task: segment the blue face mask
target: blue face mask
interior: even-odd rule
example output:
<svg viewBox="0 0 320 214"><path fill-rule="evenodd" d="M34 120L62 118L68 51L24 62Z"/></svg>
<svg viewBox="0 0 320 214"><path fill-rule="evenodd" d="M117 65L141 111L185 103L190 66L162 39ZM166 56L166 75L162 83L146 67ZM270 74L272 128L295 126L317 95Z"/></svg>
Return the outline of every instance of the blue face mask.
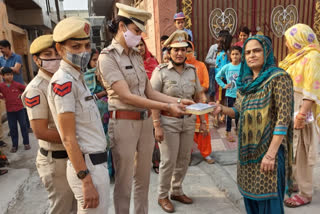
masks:
<svg viewBox="0 0 320 214"><path fill-rule="evenodd" d="M66 54L66 59L72 63L74 65L80 68L83 73L85 72L88 64L90 60L91 55L92 54L88 52L84 52L77 54L72 54L67 51Z"/></svg>

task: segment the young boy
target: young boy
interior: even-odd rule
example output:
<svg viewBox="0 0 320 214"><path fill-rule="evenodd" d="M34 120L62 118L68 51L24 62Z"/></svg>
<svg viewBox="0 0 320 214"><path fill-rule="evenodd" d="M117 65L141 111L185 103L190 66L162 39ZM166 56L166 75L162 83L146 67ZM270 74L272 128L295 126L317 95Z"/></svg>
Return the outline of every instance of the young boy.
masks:
<svg viewBox="0 0 320 214"><path fill-rule="evenodd" d="M243 48L243 45L246 40L247 39L248 39L250 35L250 31L248 27L244 26L240 28L239 31L239 41L234 44L234 46L238 46L242 48Z"/></svg>
<svg viewBox="0 0 320 214"><path fill-rule="evenodd" d="M25 150L29 150L30 149L28 132L24 108L22 102L20 98L25 88L25 86L17 82L13 81L13 70L8 67L3 67L1 71L3 78L4 82L0 84L0 92L4 96L0 96L0 98L5 100L9 128L12 141L12 146L11 153L15 153L18 148L18 137L19 139L18 133L17 122L19 122L20 127L23 139L23 142Z"/></svg>
<svg viewBox="0 0 320 214"><path fill-rule="evenodd" d="M231 52L230 57L232 62L226 65L218 72L216 76L216 80L219 85L226 90L227 103L228 107L233 107L234 104L236 99L237 86L236 85L236 80L239 75L241 64L240 65L241 60L241 56L242 48L238 46L234 46L230 48ZM234 138L231 134L232 118L228 117L227 118L227 123L226 132L227 140L230 142L235 142ZM225 84L222 80L223 77L227 82L227 84ZM236 120L236 130L237 128L238 120Z"/></svg>

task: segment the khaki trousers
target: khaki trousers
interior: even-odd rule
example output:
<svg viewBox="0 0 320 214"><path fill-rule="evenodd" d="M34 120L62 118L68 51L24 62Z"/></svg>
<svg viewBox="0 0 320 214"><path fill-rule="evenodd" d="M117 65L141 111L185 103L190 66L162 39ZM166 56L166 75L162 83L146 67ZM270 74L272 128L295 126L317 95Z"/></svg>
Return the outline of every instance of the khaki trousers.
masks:
<svg viewBox="0 0 320 214"><path fill-rule="evenodd" d="M49 152L47 157L38 152L36 160L36 165L38 172L43 184L48 192L48 197L50 202L49 213L52 214L64 214L76 213L77 208L76 207L76 201L72 192L70 188L66 177L67 159L53 159L51 156L51 152Z"/></svg>
<svg viewBox="0 0 320 214"><path fill-rule="evenodd" d="M146 120L119 120L111 119L109 122L108 132L110 140L115 170L115 179L114 198L115 214L129 214L132 185L133 182L134 186L134 214L148 214L148 197L150 177L150 173L154 143L152 119L151 117Z"/></svg>
<svg viewBox="0 0 320 214"><path fill-rule="evenodd" d="M107 162L97 165L93 165L88 155L89 154L85 154L85 161L88 169L92 178L93 183L99 195L99 204L97 208L93 208L85 209L83 207L84 201L83 196L82 185L82 181L78 178L76 173L70 161L68 161L67 166L67 176L68 182L72 190L77 201L78 209L78 214L108 214L109 202L109 194L110 190L109 185L110 184L109 177Z"/></svg>
<svg viewBox="0 0 320 214"><path fill-rule="evenodd" d="M159 145L161 156L160 166L159 171L159 198L165 198L169 196L169 192L174 195L183 195L182 184L187 171L191 156L191 152L192 148L194 142L193 139L195 128L196 117L195 115L187 117L180 119L171 117L161 116L161 124L163 128L164 132L164 141Z"/></svg>
<svg viewBox="0 0 320 214"><path fill-rule="evenodd" d="M316 128L314 123L310 124L307 124L303 130L294 130L294 142L293 140L294 145L295 163L293 166L293 171L294 179L299 188L299 194L305 197L312 197L313 191L313 169L316 162L317 156L317 145L319 142L319 138L317 133Z"/></svg>

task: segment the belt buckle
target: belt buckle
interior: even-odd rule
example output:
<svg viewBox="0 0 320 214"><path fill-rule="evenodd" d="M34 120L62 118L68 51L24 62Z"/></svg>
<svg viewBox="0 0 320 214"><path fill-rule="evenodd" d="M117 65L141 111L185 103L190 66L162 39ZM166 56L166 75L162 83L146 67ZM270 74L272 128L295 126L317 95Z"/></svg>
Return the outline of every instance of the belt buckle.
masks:
<svg viewBox="0 0 320 214"><path fill-rule="evenodd" d="M143 120L147 119L148 117L148 111L146 110L142 111L140 113L140 119Z"/></svg>

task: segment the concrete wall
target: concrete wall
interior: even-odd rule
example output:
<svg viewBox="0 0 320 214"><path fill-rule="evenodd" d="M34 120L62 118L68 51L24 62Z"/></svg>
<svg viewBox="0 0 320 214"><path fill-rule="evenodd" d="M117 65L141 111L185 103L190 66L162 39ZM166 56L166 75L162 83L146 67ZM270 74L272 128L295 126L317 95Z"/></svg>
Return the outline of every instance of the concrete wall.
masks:
<svg viewBox="0 0 320 214"><path fill-rule="evenodd" d="M142 36L144 37L147 44L148 48L153 55L156 56L159 62L161 61L161 55L160 38L162 35L166 35L170 36L171 33L175 31L175 27L173 21L173 17L177 10L176 1L172 0L143 0L138 7L139 8L146 10L152 14L152 18L148 21L146 29L146 34Z"/></svg>
<svg viewBox="0 0 320 214"><path fill-rule="evenodd" d="M139 8L145 10L151 13L152 15L151 19L149 20L148 21L146 27L146 33L143 33L143 37L150 52L155 56L156 56L156 47L155 32L155 28L154 21L155 23L154 8L153 1L151 0L143 0L138 7Z"/></svg>

